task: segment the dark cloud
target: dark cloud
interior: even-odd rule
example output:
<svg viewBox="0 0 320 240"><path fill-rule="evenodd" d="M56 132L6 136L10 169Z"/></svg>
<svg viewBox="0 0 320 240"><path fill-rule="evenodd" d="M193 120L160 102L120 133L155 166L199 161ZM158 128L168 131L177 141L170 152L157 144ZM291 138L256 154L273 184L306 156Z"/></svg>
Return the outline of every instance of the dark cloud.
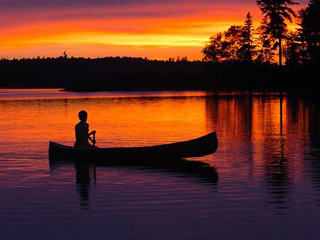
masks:
<svg viewBox="0 0 320 240"><path fill-rule="evenodd" d="M11 11L32 10L60 9L71 8L94 7L120 7L127 8L133 6L152 6L163 5L180 4L185 5L190 4L194 5L195 4L208 4L212 5L221 4L225 5L232 4L238 4L256 5L256 0L196 0L198 1L190 0L0 0L0 12ZM310 0L295 0L302 4L306 4Z"/></svg>
<svg viewBox="0 0 320 240"><path fill-rule="evenodd" d="M85 6L96 7L102 6L105 7L120 7L118 6L126 7L144 5L159 5L164 4L168 5L173 4L214 4L243 4L255 4L255 0L196 0L198 1L190 0L174 0L176 1L168 0L26 0L0 0L0 5L3 10L9 10L32 9L60 8L76 7L76 8Z"/></svg>
<svg viewBox="0 0 320 240"><path fill-rule="evenodd" d="M0 10L0 16L0 26L5 27L3 26L9 27L15 25L19 25L22 23L27 24L31 22L75 20L88 19L136 19L169 18L177 18L187 16L198 13L201 9L195 9L182 6L177 8L173 8L169 6L165 7L159 7L159 5L150 5L154 1L148 0L142 0L145 4L149 3L149 5L141 5L140 0L138 6L134 3L138 1L128 0L119 0L128 5L119 5L119 2L115 3L111 3L114 1L91 0L89 6L83 6L80 4L86 4L90 1L83 0L55 0L54 3L57 4L60 2L67 2L68 5L53 5L49 8L48 1L42 0L29 0L28 3L28 7L19 6L15 8L13 3L24 2L21 0L13 0L6 6L8 11L4 11L3 6ZM40 5L36 5L36 3L41 3L46 2L45 6ZM0 0L1 3L10 1L4 0ZM92 3L102 4L100 7ZM74 2L78 3L73 6L70 4ZM105 4L114 4L108 6ZM32 6L38 6L36 7L30 7Z"/></svg>
<svg viewBox="0 0 320 240"><path fill-rule="evenodd" d="M217 5L219 5L219 10L226 11L228 7L231 12L235 6L244 5L258 8L256 5L256 0L168 0L0 0L0 26L9 26L13 24L38 20L55 20L78 19L111 18L133 18L137 19L142 18L164 18L168 17L172 18L176 17L189 16L197 12L198 14L208 9L208 5L211 5L213 9L217 10ZM296 0L303 5L310 0ZM169 8L172 4L176 7ZM195 10L195 4L198 5Z"/></svg>

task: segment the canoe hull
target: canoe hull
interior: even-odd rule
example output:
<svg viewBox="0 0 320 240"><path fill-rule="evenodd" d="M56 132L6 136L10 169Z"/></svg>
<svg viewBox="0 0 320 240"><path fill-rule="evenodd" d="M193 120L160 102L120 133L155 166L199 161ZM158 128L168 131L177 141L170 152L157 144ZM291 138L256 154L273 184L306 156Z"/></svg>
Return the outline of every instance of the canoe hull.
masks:
<svg viewBox="0 0 320 240"><path fill-rule="evenodd" d="M143 160L152 159L180 159L192 157L200 157L214 153L218 147L218 141L216 133L215 131L205 136L187 141L161 145L145 147L135 147L113 148L89 148L83 149L66 146L54 142L50 142L49 147L49 159L56 159L63 158L76 159L101 160L110 162L127 160L128 161L135 159Z"/></svg>

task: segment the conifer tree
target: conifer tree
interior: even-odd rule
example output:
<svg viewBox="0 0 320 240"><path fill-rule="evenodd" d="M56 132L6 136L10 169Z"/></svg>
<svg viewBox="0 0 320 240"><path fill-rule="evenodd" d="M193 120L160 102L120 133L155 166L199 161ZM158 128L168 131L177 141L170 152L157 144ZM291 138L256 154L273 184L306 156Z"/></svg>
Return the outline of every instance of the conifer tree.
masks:
<svg viewBox="0 0 320 240"><path fill-rule="evenodd" d="M292 17L296 17L294 10L289 6L299 4L291 0L257 0L257 3L264 16L263 20L266 25L265 28L266 34L270 34L273 38L277 39L276 45L279 51L279 65L282 66L282 41L285 36L287 29L287 25L285 22L286 19L292 22Z"/></svg>
<svg viewBox="0 0 320 240"><path fill-rule="evenodd" d="M301 28L299 30L299 36L303 46L305 46L304 52L305 54L305 62L317 63L320 62L320 0L310 0L308 7L300 11L299 14L300 23L299 24Z"/></svg>
<svg viewBox="0 0 320 240"><path fill-rule="evenodd" d="M251 12L248 12L244 25L242 28L240 39L240 47L238 51L238 58L240 62L245 62L250 63L254 60L253 59L256 54L255 50L256 46L254 43L253 36L253 29L254 31L252 17L250 13Z"/></svg>

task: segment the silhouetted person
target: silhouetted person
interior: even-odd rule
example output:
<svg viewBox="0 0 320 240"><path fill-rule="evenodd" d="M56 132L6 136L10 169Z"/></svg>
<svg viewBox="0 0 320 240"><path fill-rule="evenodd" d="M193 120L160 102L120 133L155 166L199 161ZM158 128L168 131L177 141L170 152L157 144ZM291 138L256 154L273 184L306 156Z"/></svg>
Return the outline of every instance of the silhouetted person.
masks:
<svg viewBox="0 0 320 240"><path fill-rule="evenodd" d="M78 116L80 120L80 121L75 127L76 142L75 142L74 146L78 148L94 147L95 143L95 137L96 131L93 131L89 133L89 125L87 122L87 117L88 115L86 111L83 110L78 113ZM90 144L88 140L92 140L91 141L93 144L93 145ZM91 135L93 135L93 140L91 137Z"/></svg>

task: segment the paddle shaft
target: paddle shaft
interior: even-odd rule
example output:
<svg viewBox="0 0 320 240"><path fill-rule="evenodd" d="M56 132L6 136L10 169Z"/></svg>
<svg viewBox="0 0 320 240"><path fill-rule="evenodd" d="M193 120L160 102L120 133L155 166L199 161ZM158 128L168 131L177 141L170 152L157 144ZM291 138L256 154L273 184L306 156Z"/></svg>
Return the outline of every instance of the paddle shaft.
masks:
<svg viewBox="0 0 320 240"><path fill-rule="evenodd" d="M94 147L96 143L95 137L95 133L93 133L93 138L92 141Z"/></svg>
<svg viewBox="0 0 320 240"><path fill-rule="evenodd" d="M95 134L97 133L93 132L89 134L89 137L88 137L91 142L92 142L92 143L94 147L96 143L95 136ZM93 136L91 139L90 135L94 135Z"/></svg>

